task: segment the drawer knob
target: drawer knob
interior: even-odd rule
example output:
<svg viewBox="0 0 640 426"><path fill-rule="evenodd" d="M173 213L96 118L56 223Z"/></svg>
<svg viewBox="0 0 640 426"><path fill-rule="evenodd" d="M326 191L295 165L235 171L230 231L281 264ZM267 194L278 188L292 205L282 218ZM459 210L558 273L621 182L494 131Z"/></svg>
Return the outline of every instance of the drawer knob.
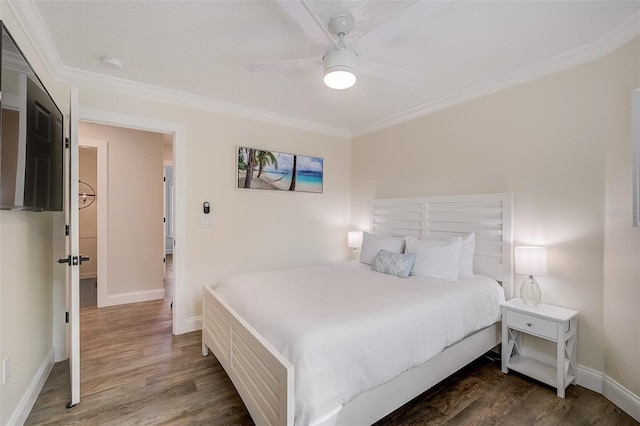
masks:
<svg viewBox="0 0 640 426"><path fill-rule="evenodd" d="M533 323L529 322L525 324L530 327L533 325L531 324Z"/></svg>

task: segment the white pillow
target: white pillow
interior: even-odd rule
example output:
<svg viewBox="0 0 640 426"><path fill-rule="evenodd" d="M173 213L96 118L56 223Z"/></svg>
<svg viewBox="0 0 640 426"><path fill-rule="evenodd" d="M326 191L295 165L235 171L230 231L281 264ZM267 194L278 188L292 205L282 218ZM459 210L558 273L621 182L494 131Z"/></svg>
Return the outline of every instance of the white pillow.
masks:
<svg viewBox="0 0 640 426"><path fill-rule="evenodd" d="M441 279L448 281L457 281L459 276L459 266L461 243L462 238L458 237L448 240L423 240L413 237L406 237L406 253L417 255L410 275L430 277Z"/></svg>
<svg viewBox="0 0 640 426"><path fill-rule="evenodd" d="M386 250L393 253L403 253L405 245L405 238L381 236L374 235L363 231L363 241L360 256L360 262L370 265L373 265L380 250Z"/></svg>
<svg viewBox="0 0 640 426"><path fill-rule="evenodd" d="M466 278L474 276L473 269L473 263L475 248L475 233L471 233L461 237L461 244L459 264L459 278Z"/></svg>
<svg viewBox="0 0 640 426"><path fill-rule="evenodd" d="M458 274L459 278L466 278L474 276L473 269L473 264L475 249L475 233L469 233L461 237L461 246L459 263L458 268ZM426 238L429 240L441 241L445 241L448 239L432 238Z"/></svg>

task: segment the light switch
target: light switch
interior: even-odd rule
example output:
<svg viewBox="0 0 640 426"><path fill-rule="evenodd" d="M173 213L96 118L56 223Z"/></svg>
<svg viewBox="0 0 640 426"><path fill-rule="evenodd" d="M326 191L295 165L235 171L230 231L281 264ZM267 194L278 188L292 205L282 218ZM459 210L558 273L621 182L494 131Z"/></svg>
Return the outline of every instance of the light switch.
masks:
<svg viewBox="0 0 640 426"><path fill-rule="evenodd" d="M212 215L211 214L205 215L204 214L199 216L199 226L202 227L213 227L214 225L214 219Z"/></svg>

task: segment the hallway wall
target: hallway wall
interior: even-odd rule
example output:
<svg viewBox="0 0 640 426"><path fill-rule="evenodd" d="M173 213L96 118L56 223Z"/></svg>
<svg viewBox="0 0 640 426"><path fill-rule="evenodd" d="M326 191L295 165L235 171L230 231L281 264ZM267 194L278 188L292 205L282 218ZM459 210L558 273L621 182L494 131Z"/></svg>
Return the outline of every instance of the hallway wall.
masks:
<svg viewBox="0 0 640 426"><path fill-rule="evenodd" d="M108 194L107 221L108 236L107 277L107 296L105 306L164 298L163 273L163 138L162 134L82 122L79 130L81 138L107 140L108 148L107 190Z"/></svg>

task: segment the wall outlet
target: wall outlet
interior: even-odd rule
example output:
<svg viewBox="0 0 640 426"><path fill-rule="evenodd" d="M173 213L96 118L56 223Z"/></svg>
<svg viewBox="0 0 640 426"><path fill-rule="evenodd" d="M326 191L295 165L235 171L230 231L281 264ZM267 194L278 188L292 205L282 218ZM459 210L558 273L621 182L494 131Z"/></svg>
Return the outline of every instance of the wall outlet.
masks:
<svg viewBox="0 0 640 426"><path fill-rule="evenodd" d="M10 373L11 361L9 357L6 357L2 362L2 383L3 385L8 381L10 377Z"/></svg>

